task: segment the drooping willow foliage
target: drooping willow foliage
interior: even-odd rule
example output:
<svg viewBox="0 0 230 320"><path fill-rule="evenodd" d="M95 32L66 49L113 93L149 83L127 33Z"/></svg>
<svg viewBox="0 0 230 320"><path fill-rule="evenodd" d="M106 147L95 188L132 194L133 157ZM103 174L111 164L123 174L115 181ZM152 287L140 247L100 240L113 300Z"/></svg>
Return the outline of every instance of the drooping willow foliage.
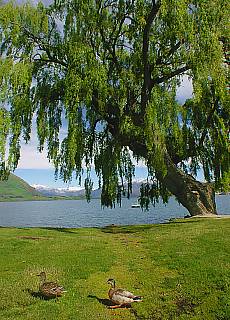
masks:
<svg viewBox="0 0 230 320"><path fill-rule="evenodd" d="M156 1L106 0L56 0L48 9L40 2L36 8L29 4L19 5L9 3L0 7L0 156L1 178L16 168L20 157L20 142L30 140L32 121L36 119L40 150L47 146L49 159L54 163L57 173L66 181L70 180L75 172L77 180L82 178L83 169L88 173L85 182L88 199L92 188L90 170L94 166L102 189L102 205L113 206L116 200L120 201L122 194L131 194L134 169L133 159L146 161L149 172L149 180L155 182L142 187L142 206L162 195L167 200L168 191L158 178L167 174L165 155L169 156L173 163L184 171L195 175L200 166L204 168L205 179L219 181L229 169L228 129L229 109L228 73L229 57L229 2L225 0L160 0ZM185 73L193 80L194 98L179 106L176 100L176 89Z"/></svg>

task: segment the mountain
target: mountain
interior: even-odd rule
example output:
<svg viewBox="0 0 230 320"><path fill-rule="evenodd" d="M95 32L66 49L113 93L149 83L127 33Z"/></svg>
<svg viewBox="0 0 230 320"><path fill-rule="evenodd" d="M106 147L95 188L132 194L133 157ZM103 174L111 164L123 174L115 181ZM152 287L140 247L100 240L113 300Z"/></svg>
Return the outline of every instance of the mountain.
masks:
<svg viewBox="0 0 230 320"><path fill-rule="evenodd" d="M42 185L38 185L34 184L33 187L40 193L45 196L52 197L77 197L84 198L85 196L85 189L80 188L76 187L58 188L54 188ZM92 191L91 196L93 198L100 198L101 194L101 190L99 189L97 189Z"/></svg>
<svg viewBox="0 0 230 320"><path fill-rule="evenodd" d="M145 181L147 180L136 180L138 181L133 181L132 188L132 192L131 197L139 197L140 195L140 189L142 184L147 182Z"/></svg>
<svg viewBox="0 0 230 320"><path fill-rule="evenodd" d="M32 187L22 179L11 173L7 181L0 181L0 201L6 201L27 200L40 200L45 197L42 197L41 193L34 188Z"/></svg>
<svg viewBox="0 0 230 320"><path fill-rule="evenodd" d="M76 187L58 188L54 188L42 185L40 185L34 184L33 187L41 194L45 196L54 197L84 197L85 193L85 191L84 189L80 189Z"/></svg>
<svg viewBox="0 0 230 320"><path fill-rule="evenodd" d="M83 189L76 187L58 188L54 188L42 185L36 185L36 184L32 186L40 193L45 196L52 197L84 197L85 195L85 189ZM140 188L142 183L146 182L145 180L142 180L138 181L133 181L132 192L131 197L139 197L140 195ZM94 198L100 198L101 194L101 189L94 189L96 190L92 190L91 197Z"/></svg>
<svg viewBox="0 0 230 320"><path fill-rule="evenodd" d="M84 198L85 194L85 190L78 187L60 188L51 188L46 186L40 185L35 185L31 186L22 179L11 173L7 181L0 181L0 201L37 200L50 200L56 198L66 198L77 197ZM141 185L144 181L133 181L133 191L131 197L138 197L140 194L139 190ZM91 196L93 198L100 198L101 194L101 189L97 189L92 191Z"/></svg>

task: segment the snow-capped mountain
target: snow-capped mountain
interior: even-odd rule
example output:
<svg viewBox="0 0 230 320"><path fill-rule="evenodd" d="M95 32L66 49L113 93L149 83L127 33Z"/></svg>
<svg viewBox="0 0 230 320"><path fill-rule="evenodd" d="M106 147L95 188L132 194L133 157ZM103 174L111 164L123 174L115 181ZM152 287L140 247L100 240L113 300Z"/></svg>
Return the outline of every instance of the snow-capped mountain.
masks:
<svg viewBox="0 0 230 320"><path fill-rule="evenodd" d="M43 185L35 184L31 186L34 188L42 194L46 196L56 196L71 197L75 196L80 197L84 197L85 193L85 189L81 187L75 186L68 187L64 188L54 188ZM131 197L138 197L140 194L140 188L143 183L146 183L146 180L140 180L142 179L138 180L133 180L132 191ZM97 189L92 191L91 196L92 198L96 198L100 197L101 193L101 189Z"/></svg>
<svg viewBox="0 0 230 320"><path fill-rule="evenodd" d="M33 187L42 194L46 196L70 196L68 197L76 196L83 196L85 195L85 191L83 188L77 187L58 188L54 188L43 185L34 184Z"/></svg>

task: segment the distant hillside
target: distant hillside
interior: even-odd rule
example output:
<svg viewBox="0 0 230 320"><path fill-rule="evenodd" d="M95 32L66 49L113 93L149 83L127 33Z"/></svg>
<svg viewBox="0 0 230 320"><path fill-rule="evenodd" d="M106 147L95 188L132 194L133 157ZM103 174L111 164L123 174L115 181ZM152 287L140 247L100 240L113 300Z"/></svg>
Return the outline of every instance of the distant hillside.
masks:
<svg viewBox="0 0 230 320"><path fill-rule="evenodd" d="M39 200L44 197L36 190L36 189L32 187L22 179L18 177L13 174L10 174L9 179L5 181L0 181L0 201L5 201L26 200Z"/></svg>

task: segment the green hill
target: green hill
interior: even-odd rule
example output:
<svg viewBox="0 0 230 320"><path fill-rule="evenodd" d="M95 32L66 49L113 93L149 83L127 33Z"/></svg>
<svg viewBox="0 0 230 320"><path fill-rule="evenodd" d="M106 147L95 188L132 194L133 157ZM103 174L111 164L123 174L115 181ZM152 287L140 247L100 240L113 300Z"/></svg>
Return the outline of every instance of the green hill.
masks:
<svg viewBox="0 0 230 320"><path fill-rule="evenodd" d="M42 195L22 179L13 174L10 174L9 179L5 181L0 181L0 201L9 201L28 200L41 200L42 198L46 199Z"/></svg>

